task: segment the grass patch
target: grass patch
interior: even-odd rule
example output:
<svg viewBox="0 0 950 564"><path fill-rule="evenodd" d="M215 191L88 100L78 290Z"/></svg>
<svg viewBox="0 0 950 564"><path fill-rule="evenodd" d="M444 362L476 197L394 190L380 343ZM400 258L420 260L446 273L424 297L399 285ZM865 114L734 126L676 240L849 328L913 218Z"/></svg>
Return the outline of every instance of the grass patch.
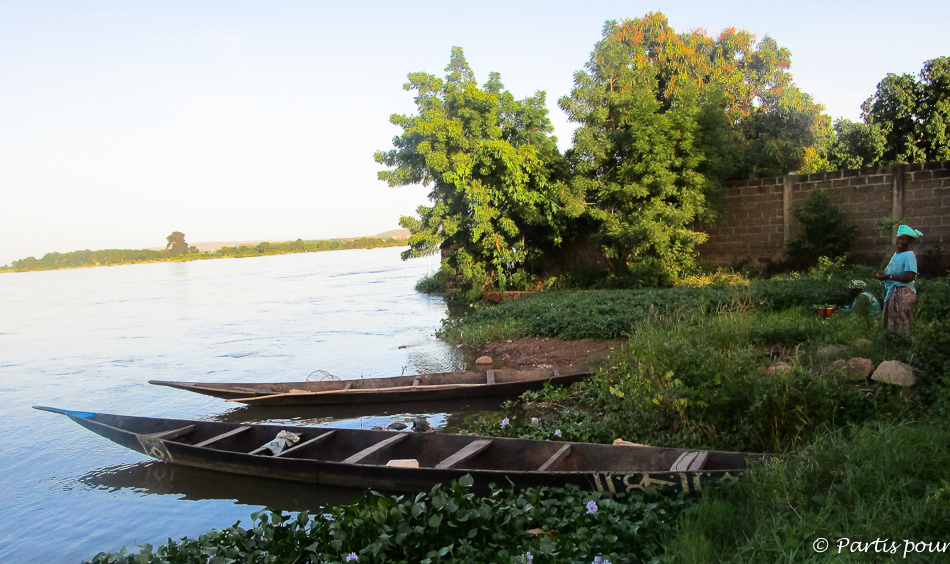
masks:
<svg viewBox="0 0 950 564"><path fill-rule="evenodd" d="M901 425L871 424L846 432L842 430L820 437L799 453L765 467L754 468L746 479L708 490L694 510L683 518L679 528L665 540L666 554L662 561L680 563L891 562L904 556L905 540L948 542L946 525L950 520L950 485L946 469L950 466L950 431L944 423L929 423ZM896 542L896 555L847 544L838 554L838 538L865 543L887 539L878 549ZM950 548L941 553L908 554L908 562L946 562ZM831 547L824 553L815 553L811 544L818 538L828 539Z"/></svg>

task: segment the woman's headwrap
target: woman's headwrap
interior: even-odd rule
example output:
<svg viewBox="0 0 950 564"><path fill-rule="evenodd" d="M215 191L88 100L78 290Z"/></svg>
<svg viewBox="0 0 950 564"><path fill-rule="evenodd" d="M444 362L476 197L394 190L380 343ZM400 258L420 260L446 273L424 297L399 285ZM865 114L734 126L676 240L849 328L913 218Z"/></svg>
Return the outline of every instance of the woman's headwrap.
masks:
<svg viewBox="0 0 950 564"><path fill-rule="evenodd" d="M867 284L863 280L859 280L855 279L856 280L851 280L849 288L853 290L855 289L862 290L866 288Z"/></svg>
<svg viewBox="0 0 950 564"><path fill-rule="evenodd" d="M900 225L898 232L898 236L903 235L907 235L913 238L917 238L923 235L923 233L910 227L906 225Z"/></svg>

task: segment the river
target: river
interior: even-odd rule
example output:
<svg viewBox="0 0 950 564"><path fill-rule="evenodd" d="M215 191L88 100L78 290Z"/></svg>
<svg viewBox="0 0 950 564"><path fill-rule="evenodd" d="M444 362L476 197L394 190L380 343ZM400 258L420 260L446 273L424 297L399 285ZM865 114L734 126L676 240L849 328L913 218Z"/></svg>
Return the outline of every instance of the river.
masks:
<svg viewBox="0 0 950 564"><path fill-rule="evenodd" d="M413 283L438 267L438 257L400 261L398 247L186 262L158 263L0 275L0 476L0 562L79 562L103 551L197 535L241 521L247 526L251 513L265 506L292 509L299 503L312 511L325 504L346 503L360 492L244 477L165 465L107 441L62 416L31 409L36 404L75 410L202 420L269 422L368 428L425 415L436 429L453 425L451 420L492 406L464 404L383 406L371 411L244 407L213 398L146 383L150 379L196 381L301 381L319 369L345 379L466 369L471 359L433 336L446 314L443 299L415 293Z"/></svg>

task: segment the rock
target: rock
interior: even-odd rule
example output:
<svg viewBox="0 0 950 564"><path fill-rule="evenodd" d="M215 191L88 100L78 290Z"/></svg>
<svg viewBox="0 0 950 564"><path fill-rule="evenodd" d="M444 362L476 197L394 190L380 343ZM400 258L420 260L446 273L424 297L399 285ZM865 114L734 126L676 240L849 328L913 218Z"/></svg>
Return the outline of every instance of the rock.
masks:
<svg viewBox="0 0 950 564"><path fill-rule="evenodd" d="M486 365L491 366L493 363L493 359L489 356L481 356L483 357L479 357L476 361L476 366Z"/></svg>
<svg viewBox="0 0 950 564"><path fill-rule="evenodd" d="M765 374L770 376L779 371L784 371L791 370L791 366L785 362L777 362L767 367L763 367L758 370Z"/></svg>
<svg viewBox="0 0 950 564"><path fill-rule="evenodd" d="M880 364L871 377L873 380L881 382L904 386L913 386L916 382L912 367L899 361L885 361Z"/></svg>
<svg viewBox="0 0 950 564"><path fill-rule="evenodd" d="M384 429L383 427L379 425L376 425L372 427L371 430L376 431L383 431Z"/></svg>
<svg viewBox="0 0 950 564"><path fill-rule="evenodd" d="M425 432L430 429L430 425L426 419L421 417L417 417L413 422L412 430L415 432Z"/></svg>
<svg viewBox="0 0 950 564"><path fill-rule="evenodd" d="M817 351L817 355L821 358L826 359L830 357L844 352L846 348L840 345L830 345L823 347Z"/></svg>
<svg viewBox="0 0 950 564"><path fill-rule="evenodd" d="M388 429L393 430L399 431L403 430L407 428L407 425L403 423L399 422L392 422L388 427Z"/></svg>
<svg viewBox="0 0 950 564"><path fill-rule="evenodd" d="M841 370L850 376L855 380L864 380L873 372L874 366L871 360L863 358L853 358L847 361L843 360L834 361L830 367Z"/></svg>

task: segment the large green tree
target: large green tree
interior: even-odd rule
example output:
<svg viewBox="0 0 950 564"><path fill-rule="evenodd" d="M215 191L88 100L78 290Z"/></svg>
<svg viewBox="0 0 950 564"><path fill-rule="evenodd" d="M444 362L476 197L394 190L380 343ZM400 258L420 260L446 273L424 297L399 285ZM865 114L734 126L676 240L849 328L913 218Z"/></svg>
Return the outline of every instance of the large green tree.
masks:
<svg viewBox="0 0 950 564"><path fill-rule="evenodd" d="M829 125L819 106L795 87L788 72L791 55L768 36L756 45L754 35L729 28L713 39L700 29L678 35L662 13L652 13L637 19L607 23L585 69L576 73L574 90L559 103L571 120L581 125L575 133L571 161L575 175L572 184L592 204L588 213L598 224L595 238L619 267L624 265L645 284L666 284L674 281L695 265L695 247L707 237L694 227L697 220L711 219L709 198L724 179L785 173L805 164L818 134Z"/></svg>
<svg viewBox="0 0 950 564"><path fill-rule="evenodd" d="M862 122L841 119L835 123L836 137L829 146L828 157L829 168L857 168L879 164L902 164L941 160L950 160L950 57L942 57L926 61L918 77L910 74L888 74L877 86L876 93L862 104Z"/></svg>
<svg viewBox="0 0 950 564"><path fill-rule="evenodd" d="M462 276L461 289L472 299L489 286L509 287L513 284L524 284L545 252L559 245L564 237L568 218L582 213L584 204L559 180L565 170L547 114L544 91L519 101L505 89L497 73L491 73L487 82L480 87L460 48L454 46L444 80L423 72L409 74L404 89L415 92L416 115L391 115L391 122L404 131L393 140L394 149L375 153L376 161L390 168L378 174L390 186L415 184L432 185L429 198L434 204L417 208L418 217L402 217L399 225L410 230L410 249L403 254L403 259L431 254L443 248L451 253L444 263Z"/></svg>

